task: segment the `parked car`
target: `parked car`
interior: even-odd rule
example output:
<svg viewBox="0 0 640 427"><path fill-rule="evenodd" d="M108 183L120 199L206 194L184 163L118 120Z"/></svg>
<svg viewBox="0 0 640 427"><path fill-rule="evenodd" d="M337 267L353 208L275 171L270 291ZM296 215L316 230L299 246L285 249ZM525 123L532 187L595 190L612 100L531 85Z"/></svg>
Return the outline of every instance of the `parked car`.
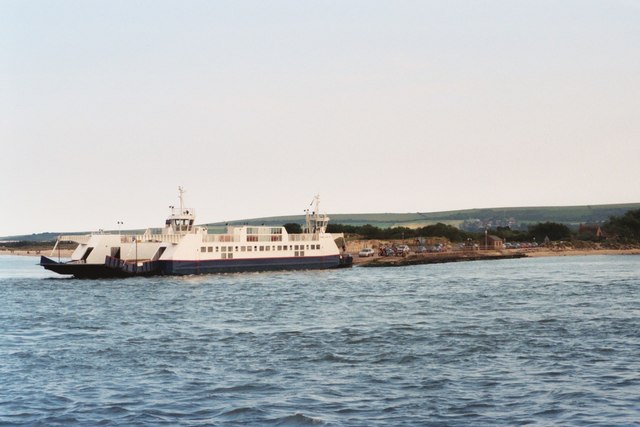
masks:
<svg viewBox="0 0 640 427"><path fill-rule="evenodd" d="M375 253L373 249L371 248L363 248L363 249L359 251L358 256L361 257L373 257Z"/></svg>
<svg viewBox="0 0 640 427"><path fill-rule="evenodd" d="M394 256L395 254L395 252L393 248L388 247L384 247L380 249L380 255L383 256Z"/></svg>
<svg viewBox="0 0 640 427"><path fill-rule="evenodd" d="M396 247L396 255L405 255L409 253L410 251L409 247L406 245L400 245Z"/></svg>

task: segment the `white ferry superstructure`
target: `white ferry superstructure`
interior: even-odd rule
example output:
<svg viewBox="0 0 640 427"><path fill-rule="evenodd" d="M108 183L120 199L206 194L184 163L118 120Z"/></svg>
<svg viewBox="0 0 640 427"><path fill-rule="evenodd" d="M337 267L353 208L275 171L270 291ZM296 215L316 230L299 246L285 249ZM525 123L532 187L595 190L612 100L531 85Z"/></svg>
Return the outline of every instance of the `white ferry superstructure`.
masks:
<svg viewBox="0 0 640 427"><path fill-rule="evenodd" d="M94 233L86 235L59 236L51 256L61 241L78 242L70 261L62 262L42 255L40 265L46 269L65 275L72 275L79 278L91 278L166 275L180 275L279 270L322 269L348 267L352 266L352 257L335 242L344 235L326 232L329 216L319 213L319 197L315 196L315 212L306 211L306 224L302 233L288 233L284 227L258 226L245 225L239 226L228 226L225 234L209 234L207 228L195 225L195 210L183 206L184 190L179 186L180 208L171 207L171 213L160 232L147 231L139 235Z"/></svg>

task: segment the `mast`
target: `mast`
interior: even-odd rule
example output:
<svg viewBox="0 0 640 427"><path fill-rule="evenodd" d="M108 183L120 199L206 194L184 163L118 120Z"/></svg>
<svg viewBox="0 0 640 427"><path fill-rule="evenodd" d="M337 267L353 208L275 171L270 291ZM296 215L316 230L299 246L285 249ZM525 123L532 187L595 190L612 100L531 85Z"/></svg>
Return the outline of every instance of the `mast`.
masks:
<svg viewBox="0 0 640 427"><path fill-rule="evenodd" d="M320 196L319 194L315 196L315 224L314 229L317 228L319 219L319 208L320 200Z"/></svg>

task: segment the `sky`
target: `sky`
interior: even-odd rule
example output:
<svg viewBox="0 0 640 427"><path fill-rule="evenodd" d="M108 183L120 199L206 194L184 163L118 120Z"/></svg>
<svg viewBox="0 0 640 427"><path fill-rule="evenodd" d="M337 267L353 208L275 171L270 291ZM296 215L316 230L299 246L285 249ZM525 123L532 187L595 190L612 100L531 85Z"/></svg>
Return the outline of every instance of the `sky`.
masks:
<svg viewBox="0 0 640 427"><path fill-rule="evenodd" d="M0 0L0 195L0 236L46 232L115 230L120 220L125 228L161 227L182 185L187 205L195 209L199 223L302 214L317 193L321 195L321 211L330 213L427 212L486 207L584 205L640 202L640 1L627 0L307 1L136 1Z"/></svg>

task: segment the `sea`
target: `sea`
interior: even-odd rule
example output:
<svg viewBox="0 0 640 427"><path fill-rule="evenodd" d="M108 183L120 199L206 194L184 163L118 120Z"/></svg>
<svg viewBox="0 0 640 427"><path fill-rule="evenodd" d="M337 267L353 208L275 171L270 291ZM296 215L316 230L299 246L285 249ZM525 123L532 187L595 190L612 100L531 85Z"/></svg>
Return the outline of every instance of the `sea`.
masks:
<svg viewBox="0 0 640 427"><path fill-rule="evenodd" d="M0 425L232 426L237 425L324 426L640 425L640 256L581 256L482 261L417 266L334 270L95 280L65 278L42 270L34 257L0 256Z"/></svg>

